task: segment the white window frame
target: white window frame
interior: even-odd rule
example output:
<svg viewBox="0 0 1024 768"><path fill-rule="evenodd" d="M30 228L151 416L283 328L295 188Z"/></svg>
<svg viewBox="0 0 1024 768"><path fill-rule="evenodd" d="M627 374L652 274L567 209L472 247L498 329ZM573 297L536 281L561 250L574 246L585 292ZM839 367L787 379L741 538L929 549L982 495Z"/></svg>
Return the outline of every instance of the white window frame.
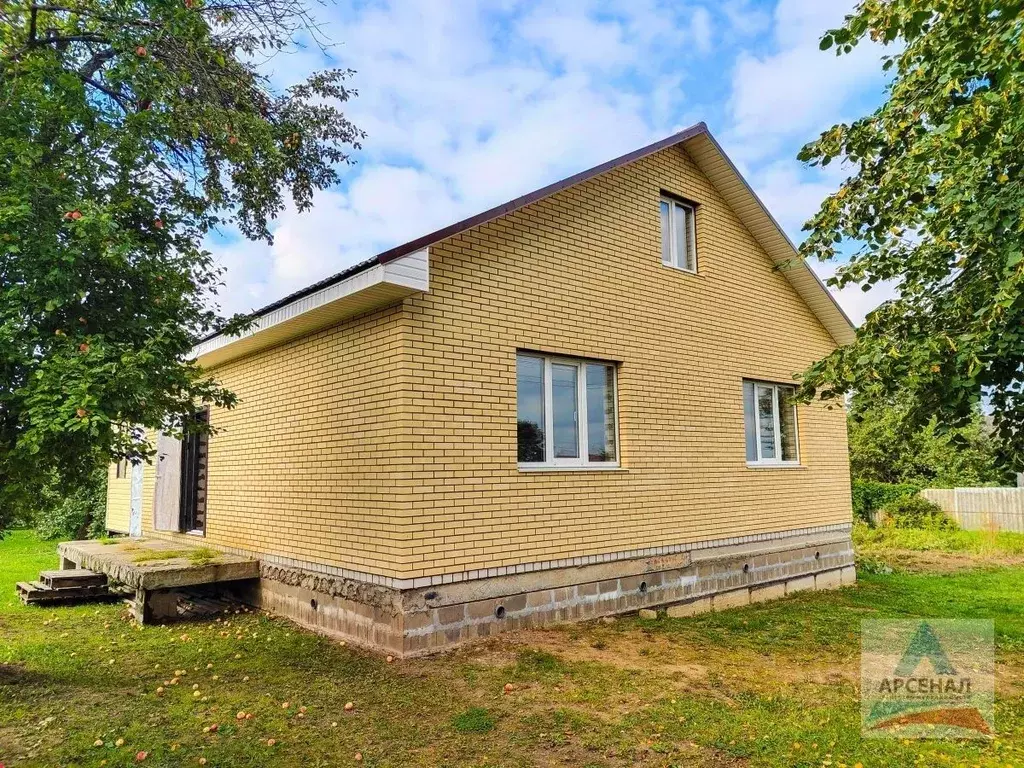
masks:
<svg viewBox="0 0 1024 768"><path fill-rule="evenodd" d="M667 204L669 209L669 251L667 255L664 251L664 243L662 243L662 261L663 265L691 274L696 274L698 266L697 259L695 233L696 209L694 205L666 195L661 195L659 202L659 224L661 215L661 203ZM686 227L685 245L693 267L688 267L678 252L676 232L678 225L678 208L684 209L689 214L683 217Z"/></svg>
<svg viewBox="0 0 1024 768"><path fill-rule="evenodd" d="M543 361L544 437L546 462L517 462L520 470L558 470L571 469L602 470L619 469L621 460L619 434L618 391L618 374L617 365L607 361L556 356L519 350L515 358L528 357ZM615 461L589 461L588 423L586 405L586 367L589 363L612 368L612 388L614 421ZM577 418L578 458L554 458L554 426L552 375L552 365L576 366L577 370Z"/></svg>
<svg viewBox="0 0 1024 768"><path fill-rule="evenodd" d="M792 405L793 411L796 458L787 460L782 459L782 432L780 415L781 409L780 389L784 387L794 389L789 385L780 385L776 383L747 379L753 386L754 401L752 410L754 419L754 441L757 459L747 461L748 466L756 467L761 466L800 466L799 414L796 405ZM761 419L760 410L758 406L758 392L759 388L770 388L773 393L773 404L772 413L775 441L775 457L764 458L762 454L761 433L760 434Z"/></svg>

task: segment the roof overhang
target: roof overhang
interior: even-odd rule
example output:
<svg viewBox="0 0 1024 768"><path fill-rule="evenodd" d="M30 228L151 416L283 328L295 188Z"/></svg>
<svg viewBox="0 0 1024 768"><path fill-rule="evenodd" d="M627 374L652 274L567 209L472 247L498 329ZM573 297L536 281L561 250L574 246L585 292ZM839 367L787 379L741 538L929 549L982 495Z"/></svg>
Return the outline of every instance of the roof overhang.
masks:
<svg viewBox="0 0 1024 768"><path fill-rule="evenodd" d="M705 130L686 140L684 146L687 152L748 230L754 237L839 346L853 343L856 328L814 271L799 254L798 250L710 133Z"/></svg>
<svg viewBox="0 0 1024 768"><path fill-rule="evenodd" d="M253 325L239 336L215 335L202 341L193 348L193 356L202 367L209 368L331 326L356 315L395 303L413 294L429 290L429 262L427 249L423 248L386 263L372 265L312 293L305 294L256 315Z"/></svg>

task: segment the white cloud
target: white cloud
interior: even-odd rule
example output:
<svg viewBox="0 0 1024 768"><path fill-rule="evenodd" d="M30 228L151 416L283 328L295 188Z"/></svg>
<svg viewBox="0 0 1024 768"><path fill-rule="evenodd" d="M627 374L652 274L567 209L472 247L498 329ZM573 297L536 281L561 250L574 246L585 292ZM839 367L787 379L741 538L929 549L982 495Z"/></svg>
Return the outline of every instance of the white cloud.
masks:
<svg viewBox="0 0 1024 768"><path fill-rule="evenodd" d="M624 41L624 31L619 23L614 21L598 21L583 13L566 15L549 6L545 6L530 13L519 22L518 31L524 40L538 45L545 55L571 68L590 67L610 69L634 63L633 49Z"/></svg>
<svg viewBox="0 0 1024 768"><path fill-rule="evenodd" d="M858 285L848 285L841 289L828 288L851 320L856 325L861 324L868 313L887 300L894 299L899 295L898 286L895 281L883 281L873 286L869 291L865 291ZM812 267L824 281L833 276L840 264L836 262L818 262Z"/></svg>
<svg viewBox="0 0 1024 768"><path fill-rule="evenodd" d="M792 239L799 242L802 227L818 210L822 201L837 189L839 185L849 175L840 164L831 164L823 169L802 169L800 164L794 160L777 160L759 168L752 175L752 184L768 209Z"/></svg>
<svg viewBox="0 0 1024 768"><path fill-rule="evenodd" d="M852 0L825 2L821 0L779 0L773 17L775 52L764 55L744 53L739 56L732 75L732 93L728 104L732 125L730 133L742 147L742 158L756 161L776 152L790 139L808 140L824 129L847 116L848 105L864 92L877 92L881 82L880 47L864 43L848 54L837 57L833 51L821 52L818 41L826 30L840 25L844 17L852 8Z"/></svg>
<svg viewBox="0 0 1024 768"><path fill-rule="evenodd" d="M727 116L724 142L791 236L838 180L800 170L791 144L821 122L831 122L866 80L867 64L856 57L835 58L817 51L820 32L841 20L843 5L815 0L781 0L771 14L756 0L552 0L380 0L356 6L344 1L315 10L324 38L337 41L325 58L315 44L273 58L262 66L279 89L327 66L352 67L359 96L346 106L346 115L369 134L355 166L345 168L341 187L317 193L313 210L301 215L289 206L274 225L274 246L244 241L210 245L229 272L222 303L227 311L253 309L384 250L697 122Z"/></svg>
<svg viewBox="0 0 1024 768"><path fill-rule="evenodd" d="M356 166L345 169L343 188L317 193L313 210L303 215L289 207L274 225L274 246L240 241L212 248L229 271L222 303L227 310L248 310L398 244L668 134L675 127L688 56L678 52L685 45L695 57L710 47L714 25L705 10L680 15L680 6L660 0L573 0L556 4L447 0L389 0L358 9L342 7L321 19L325 36L345 41L330 50L330 65L355 68L359 96L347 105L345 114L368 134ZM276 57L266 65L279 88L327 65L312 45L297 53ZM671 58L675 72L665 76L660 69Z"/></svg>

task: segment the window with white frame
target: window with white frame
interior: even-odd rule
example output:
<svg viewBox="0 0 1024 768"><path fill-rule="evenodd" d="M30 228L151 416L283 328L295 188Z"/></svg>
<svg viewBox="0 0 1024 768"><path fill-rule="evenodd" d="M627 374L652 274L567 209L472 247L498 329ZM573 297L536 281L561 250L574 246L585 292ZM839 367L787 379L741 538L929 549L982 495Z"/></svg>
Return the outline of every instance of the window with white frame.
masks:
<svg viewBox="0 0 1024 768"><path fill-rule="evenodd" d="M672 198L663 196L660 201L662 246L662 262L667 266L671 266L685 271L696 272L695 229L695 214L693 206Z"/></svg>
<svg viewBox="0 0 1024 768"><path fill-rule="evenodd" d="M616 370L614 364L522 352L517 354L517 432L519 465L524 468L546 468L565 467L608 468L618 466L616 403Z"/></svg>
<svg viewBox="0 0 1024 768"><path fill-rule="evenodd" d="M799 450L797 428L797 411L793 397L796 387L763 382L744 380L743 389L746 438L746 458L749 465L783 465L799 463Z"/></svg>

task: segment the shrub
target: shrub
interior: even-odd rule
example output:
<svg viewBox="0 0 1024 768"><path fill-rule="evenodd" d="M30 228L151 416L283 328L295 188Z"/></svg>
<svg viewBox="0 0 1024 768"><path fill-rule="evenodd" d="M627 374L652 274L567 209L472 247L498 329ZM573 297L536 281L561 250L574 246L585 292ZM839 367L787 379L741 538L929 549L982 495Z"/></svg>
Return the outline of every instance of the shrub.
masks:
<svg viewBox="0 0 1024 768"><path fill-rule="evenodd" d="M852 489L853 511L855 517L871 525L871 515L892 501L905 497L918 495L920 487L910 484L894 484L876 481L864 480L853 480Z"/></svg>
<svg viewBox="0 0 1024 768"><path fill-rule="evenodd" d="M36 531L42 539L75 539L94 538L104 534L106 497L106 467L101 467L92 472L84 484L76 487L61 486L55 479L46 485L40 496L34 517Z"/></svg>
<svg viewBox="0 0 1024 768"><path fill-rule="evenodd" d="M917 495L899 497L887 503L881 509L887 525L897 528L906 528L940 530L954 530L958 528L957 524L944 513L942 509L935 504Z"/></svg>

